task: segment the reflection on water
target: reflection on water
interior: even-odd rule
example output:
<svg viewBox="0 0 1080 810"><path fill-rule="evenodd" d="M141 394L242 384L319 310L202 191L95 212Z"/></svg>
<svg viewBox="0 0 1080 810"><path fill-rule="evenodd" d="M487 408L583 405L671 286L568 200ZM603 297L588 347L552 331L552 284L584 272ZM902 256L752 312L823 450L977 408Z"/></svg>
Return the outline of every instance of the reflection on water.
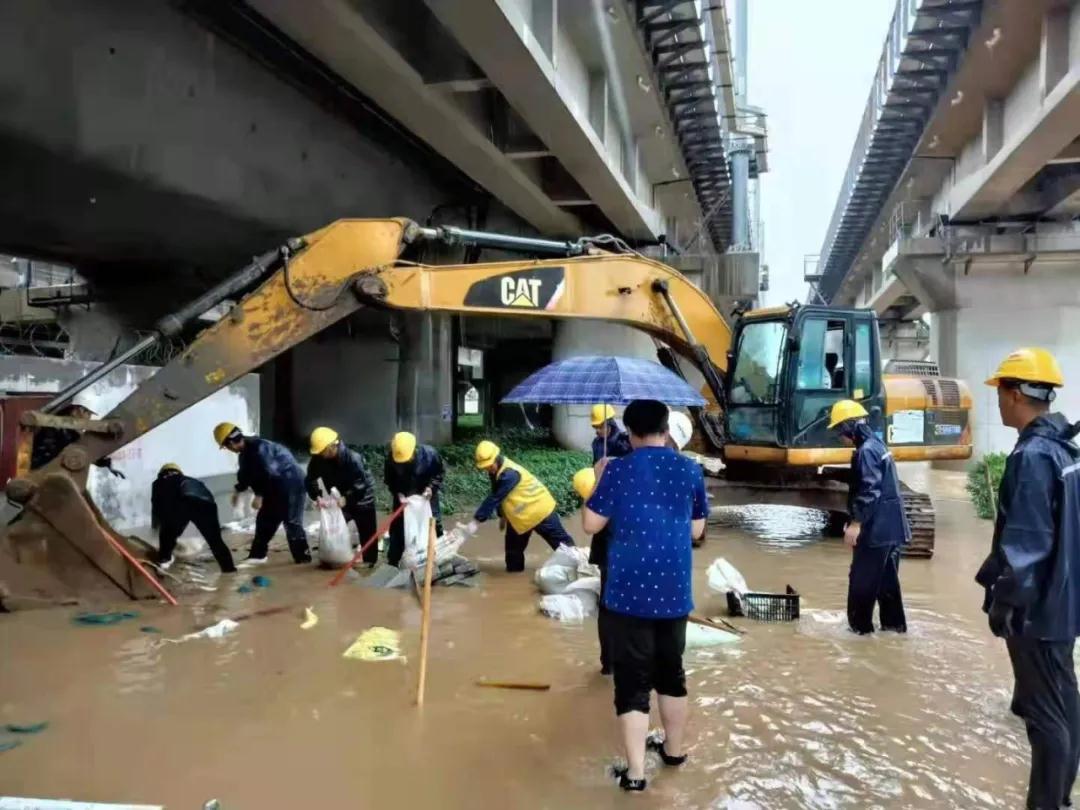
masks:
<svg viewBox="0 0 1080 810"><path fill-rule="evenodd" d="M710 516L710 525L739 531L751 535L764 546L779 549L784 549L806 545L820 541L827 517L826 513L819 510L784 506L751 505L736 507L720 507L713 510Z"/></svg>
<svg viewBox="0 0 1080 810"><path fill-rule="evenodd" d="M375 591L352 583L330 590L325 572L290 566L284 556L267 568L274 584L267 590L238 594L243 578L222 578L216 594L190 594L180 610L141 605L138 620L109 627L74 627L66 609L0 617L0 723L50 721L49 729L0 756L0 793L192 807L217 797L225 808L366 807L625 808L628 799L615 789L607 771L618 751L609 681L598 674L594 623L565 626L539 616L531 577L503 574L498 537L489 531L465 548L486 570L477 589L436 588L427 699L423 711L413 706L419 631L418 602L410 592ZM1027 748L1021 723L1007 711L1012 680L1003 646L989 636L972 576L988 544L988 524L975 522L965 502L940 502L938 553L933 561L904 561L901 571L911 632L857 638L847 632L844 611L848 553L838 541L821 539L821 513L776 507L723 510L695 559L698 612L721 614L724 600L705 589L705 567L721 554L738 567L755 590L779 590L789 582L803 594L804 616L794 624L740 623L749 633L737 644L688 652L686 662L692 705L688 765L678 771L650 762L651 790L633 801L641 808L1013 808L1023 803ZM400 630L407 664L345 661L340 654L360 632L376 624ZM224 639L162 644L222 618L273 606L287 606L281 614L251 618ZM514 692L475 688L480 678L550 682L549 693ZM321 620L313 630L300 630L302 608L311 605ZM541 562L547 549L534 541L529 567ZM162 634L139 633L142 625L155 625Z"/></svg>

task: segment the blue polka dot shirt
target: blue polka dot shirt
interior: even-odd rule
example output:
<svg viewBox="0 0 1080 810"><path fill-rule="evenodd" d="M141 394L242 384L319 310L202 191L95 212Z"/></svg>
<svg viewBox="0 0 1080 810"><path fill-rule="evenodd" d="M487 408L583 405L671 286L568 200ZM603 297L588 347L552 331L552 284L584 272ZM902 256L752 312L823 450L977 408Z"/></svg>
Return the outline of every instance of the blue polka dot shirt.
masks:
<svg viewBox="0 0 1080 810"><path fill-rule="evenodd" d="M588 503L589 510L609 519L608 565L604 601L605 607L614 612L642 618L676 618L688 615L693 609L691 578L692 566L691 521L707 517L708 511L703 475L700 466L669 448L638 448L628 456L610 461Z"/></svg>

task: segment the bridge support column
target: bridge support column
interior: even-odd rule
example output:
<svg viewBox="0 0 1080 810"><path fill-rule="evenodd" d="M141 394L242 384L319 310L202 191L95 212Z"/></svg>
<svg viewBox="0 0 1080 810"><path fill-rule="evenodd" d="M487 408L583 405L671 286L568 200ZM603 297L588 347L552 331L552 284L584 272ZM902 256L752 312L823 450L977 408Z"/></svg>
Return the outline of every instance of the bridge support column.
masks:
<svg viewBox="0 0 1080 810"><path fill-rule="evenodd" d="M1045 263L1029 263L1027 273L1022 263L984 264L977 262L965 264L943 264L939 258L906 260L897 272L931 311L931 358L938 360L942 375L959 377L969 383L974 399L973 432L976 453L1010 450L1017 440L1015 431L1000 424L995 390L982 384L1010 351L1023 346L1039 346L1052 352L1060 360L1067 386L1060 390L1054 408L1073 420L1080 419L1080 260Z"/></svg>
<svg viewBox="0 0 1080 810"><path fill-rule="evenodd" d="M568 320L557 323L554 335L553 360L557 361L571 357L591 355L610 356L630 356L656 360L656 350L651 338L639 331L627 327L600 322L583 320ZM553 421L553 432L557 441L566 448L587 448L594 435L590 422L590 409L588 405L556 406Z"/></svg>

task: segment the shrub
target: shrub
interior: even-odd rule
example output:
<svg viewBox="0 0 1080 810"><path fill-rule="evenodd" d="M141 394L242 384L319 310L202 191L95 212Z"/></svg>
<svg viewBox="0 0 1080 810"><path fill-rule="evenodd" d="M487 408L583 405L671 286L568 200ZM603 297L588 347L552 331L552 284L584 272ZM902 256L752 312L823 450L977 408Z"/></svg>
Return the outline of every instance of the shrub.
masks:
<svg viewBox="0 0 1080 810"><path fill-rule="evenodd" d="M978 517L985 519L995 519L995 513L994 506L1003 473L1007 457L1006 453L997 452L984 455L969 467L968 474L967 490L971 497ZM987 475L988 469L990 482Z"/></svg>
<svg viewBox="0 0 1080 810"><path fill-rule="evenodd" d="M561 449L549 432L517 428L484 434L480 428L459 430L459 439L453 443L438 447L446 472L440 501L444 515L455 515L462 519L468 517L490 491L490 477L475 468L474 459L475 444L483 438L489 438L497 443L504 454L528 470L547 486L557 501L559 515L566 515L579 508L582 503L572 488L572 477L576 471L591 464L591 454L584 452ZM358 447L375 479L379 507L390 508L390 495L382 481L387 445L367 445Z"/></svg>

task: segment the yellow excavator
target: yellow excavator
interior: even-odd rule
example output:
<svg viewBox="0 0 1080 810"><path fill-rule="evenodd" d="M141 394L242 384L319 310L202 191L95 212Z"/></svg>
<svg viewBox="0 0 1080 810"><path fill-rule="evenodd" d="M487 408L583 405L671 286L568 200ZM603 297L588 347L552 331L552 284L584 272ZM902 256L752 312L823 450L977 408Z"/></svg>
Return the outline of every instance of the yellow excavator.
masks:
<svg viewBox="0 0 1080 810"><path fill-rule="evenodd" d="M733 331L704 292L668 266L640 255L612 236L562 242L443 227L426 228L406 219L340 220L255 258L248 266L157 325L156 333L57 395L43 409L23 415L17 477L8 483L7 498L23 510L0 540L0 554L14 561L17 591L43 598L77 597L108 582L135 598L154 594L123 552L137 549L112 529L85 493L89 466L278 355L364 307L529 318L589 319L629 325L653 336L662 362L677 372L700 375L710 404L695 415L717 463L708 468L714 504L785 503L825 509L842 521L846 499L845 470L851 453L826 426L829 407L840 398L855 398L867 408L873 427L885 436L897 461L970 458L970 395L964 383L931 376L883 374L875 314L869 311L797 305L739 313ZM225 300L238 300L226 316L199 334L185 350L101 419L84 420L55 414L78 393L155 342L179 334L186 324ZM408 256L425 243L455 244L529 254L529 258L507 262L430 266L409 262ZM74 428L83 435L44 467L28 470L33 431L46 426ZM933 552L933 508L925 494L907 493L915 537L910 551L925 557Z"/></svg>

